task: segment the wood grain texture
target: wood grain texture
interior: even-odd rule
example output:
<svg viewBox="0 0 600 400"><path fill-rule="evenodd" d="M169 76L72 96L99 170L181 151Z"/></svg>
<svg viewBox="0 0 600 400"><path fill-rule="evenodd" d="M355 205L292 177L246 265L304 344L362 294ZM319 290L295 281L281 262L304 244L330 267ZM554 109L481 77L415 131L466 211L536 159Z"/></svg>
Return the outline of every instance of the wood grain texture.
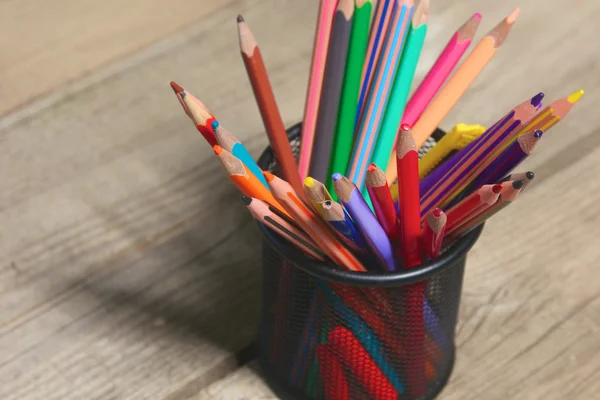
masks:
<svg viewBox="0 0 600 400"><path fill-rule="evenodd" d="M203 0L192 5L199 8L216 6L211 14L186 15L198 24L130 58L60 90L62 96L25 106L23 116L0 119L0 332L0 399L273 399L252 365L237 369L247 359L257 326L260 251L256 228L211 151L183 113L167 83L173 79L199 97L256 156L267 142L238 51L234 16L243 12L260 44L283 119L289 125L302 117L317 4L287 1L248 0L232 3ZM574 5L554 0L521 2L522 13L500 52L442 124L445 129L458 122L489 124L541 89L549 102L583 87L587 93L566 120L545 136L531 158L522 168L536 171L536 179L519 200L487 224L486 231L469 257L460 316L457 365L441 400L508 399L594 399L600 389L600 312L598 218L594 208L600 193L600 115L597 111L600 53L599 32L600 2L576 1L577 18L564 19ZM517 5L518 1L462 0L432 4L430 30L416 78L421 80L450 35L468 15L479 10L484 16L477 39ZM58 39L24 37L37 47L62 54L54 69L77 67L72 78L87 73L86 64L71 56ZM16 20L34 11L35 2L0 2L0 22ZM0 69L18 71L7 80L11 85L19 73L34 80L36 73L2 59ZM97 16L116 14L113 1L95 4ZM180 29L161 25L146 43ZM47 9L42 24L60 24L62 17ZM80 46L91 49L103 41L90 36ZM121 57L141 46L119 49ZM102 45L112 52L113 40ZM31 91L17 103L32 99ZM4 96L0 109L11 101ZM2 88L8 87L1 72Z"/></svg>
<svg viewBox="0 0 600 400"><path fill-rule="evenodd" d="M217 10L232 4L234 0L206 1L166 0L135 0L131 1L111 0L98 1L88 0L55 0L48 2L37 0L8 0L0 2L0 47L2 54L0 61L0 87L5 95L0 97L0 115L25 105L29 101L57 90L63 85L89 74L134 52L202 20Z"/></svg>

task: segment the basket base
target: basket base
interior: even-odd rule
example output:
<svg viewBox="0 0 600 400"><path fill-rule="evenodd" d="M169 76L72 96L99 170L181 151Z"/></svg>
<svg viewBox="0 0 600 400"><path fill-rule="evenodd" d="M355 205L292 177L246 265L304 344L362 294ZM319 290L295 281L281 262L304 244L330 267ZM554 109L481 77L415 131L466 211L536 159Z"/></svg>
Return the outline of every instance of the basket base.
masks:
<svg viewBox="0 0 600 400"><path fill-rule="evenodd" d="M265 381L278 398L282 400L322 400L307 397L302 391L280 382L276 377L276 373L261 357L259 360L259 364ZM409 400L433 400L439 395L446 385L452 373L455 361L455 349L453 348L448 365L447 370L444 374L441 375L441 379L433 389L430 394L418 399L411 399ZM409 399L405 395L399 398L402 399Z"/></svg>

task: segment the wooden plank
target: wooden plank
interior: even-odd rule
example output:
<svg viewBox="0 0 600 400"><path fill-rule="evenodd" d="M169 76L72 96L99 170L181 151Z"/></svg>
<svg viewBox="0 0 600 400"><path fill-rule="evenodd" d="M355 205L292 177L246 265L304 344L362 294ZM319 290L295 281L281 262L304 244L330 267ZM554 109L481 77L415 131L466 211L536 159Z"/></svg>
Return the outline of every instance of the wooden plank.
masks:
<svg viewBox="0 0 600 400"><path fill-rule="evenodd" d="M55 0L48 4L35 0L10 0L0 2L0 46L3 56L0 60L0 84L4 94L0 99L0 116L42 96L59 89L64 85L96 71L109 64L124 59L132 53L206 18L218 10L233 4L234 0L216 1L203 0L197 1L175 0L146 1L142 0L125 1L115 0L96 1L90 0L73 1L67 0Z"/></svg>
<svg viewBox="0 0 600 400"><path fill-rule="evenodd" d="M266 17L270 22L256 25L256 37L274 45L263 49L286 121L300 119L315 8L293 3L273 6L271 1L252 1L237 10L225 9L202 22L203 29L146 63L135 66L67 98L35 115L0 131L0 182L0 218L3 222L0 239L0 399L161 398L189 387L200 388L236 368L235 354L252 343L256 332L260 262L257 230L213 154L181 110L167 82L175 78L208 103L226 125L242 139L256 156L267 143L237 48L235 13L244 11L250 23ZM288 47L269 40L269 32L282 31L277 40L286 40L302 52L294 57Z"/></svg>

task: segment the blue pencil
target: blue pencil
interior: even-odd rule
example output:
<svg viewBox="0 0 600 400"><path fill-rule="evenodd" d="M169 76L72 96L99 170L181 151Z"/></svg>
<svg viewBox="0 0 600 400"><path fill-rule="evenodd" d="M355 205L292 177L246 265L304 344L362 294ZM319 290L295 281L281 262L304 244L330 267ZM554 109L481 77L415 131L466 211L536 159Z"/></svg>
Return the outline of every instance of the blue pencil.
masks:
<svg viewBox="0 0 600 400"><path fill-rule="evenodd" d="M331 227L343 237L345 242L353 248L364 251L366 250L366 242L350 217L339 203L328 200L322 203L323 219L327 221Z"/></svg>
<svg viewBox="0 0 600 400"><path fill-rule="evenodd" d="M224 128L215 120L213 123L213 130L214 128L217 142L222 148L230 152L242 162L260 181L269 191L270 189L261 169L258 166L250 154L240 141Z"/></svg>
<svg viewBox="0 0 600 400"><path fill-rule="evenodd" d="M355 128L358 124L359 120L369 88L375 66L377 63L382 46L384 37L387 30L392 9L391 4L393 0L382 0L377 2L377 6L371 28L366 56L361 79L361 84L357 106L355 124Z"/></svg>

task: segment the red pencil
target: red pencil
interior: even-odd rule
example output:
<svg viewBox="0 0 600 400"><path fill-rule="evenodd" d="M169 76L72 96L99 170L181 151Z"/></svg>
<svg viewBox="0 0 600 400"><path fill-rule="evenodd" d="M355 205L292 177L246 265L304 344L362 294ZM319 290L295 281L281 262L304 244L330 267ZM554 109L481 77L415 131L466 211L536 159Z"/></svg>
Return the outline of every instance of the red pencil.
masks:
<svg viewBox="0 0 600 400"><path fill-rule="evenodd" d="M402 124L399 134L396 147L398 182L398 188L400 244L399 249L406 268L410 268L420 265L422 261L420 247L421 234L418 156L416 145L410 126ZM406 343L401 347L406 348L407 359L406 372L408 379L409 394L416 398L425 395L424 323L423 314L424 292L424 282L418 282L406 287L406 325L411 327Z"/></svg>
<svg viewBox="0 0 600 400"><path fill-rule="evenodd" d="M391 194L384 172L373 163L368 168L366 178L366 185L376 216L384 230L392 242L393 245L397 245L398 237L398 231L397 216L393 200Z"/></svg>
<svg viewBox="0 0 600 400"><path fill-rule="evenodd" d="M448 233L452 232L458 227L473 217L479 214L496 203L503 188L503 184L497 184L493 185L485 185L458 203L447 212L447 219L446 230Z"/></svg>
<svg viewBox="0 0 600 400"><path fill-rule="evenodd" d="M422 234L424 250L429 259L434 259L438 256L441 249L446 227L447 217L445 213L440 208L436 208L426 216Z"/></svg>
<svg viewBox="0 0 600 400"><path fill-rule="evenodd" d="M319 362L321 376L326 399L329 400L350 400L349 388L344 369L339 359L327 343L322 343L317 347L316 351Z"/></svg>
<svg viewBox="0 0 600 400"><path fill-rule="evenodd" d="M397 400L398 394L388 379L351 331L345 328L338 326L328 334L330 349L339 356L345 366L373 398L380 400Z"/></svg>

